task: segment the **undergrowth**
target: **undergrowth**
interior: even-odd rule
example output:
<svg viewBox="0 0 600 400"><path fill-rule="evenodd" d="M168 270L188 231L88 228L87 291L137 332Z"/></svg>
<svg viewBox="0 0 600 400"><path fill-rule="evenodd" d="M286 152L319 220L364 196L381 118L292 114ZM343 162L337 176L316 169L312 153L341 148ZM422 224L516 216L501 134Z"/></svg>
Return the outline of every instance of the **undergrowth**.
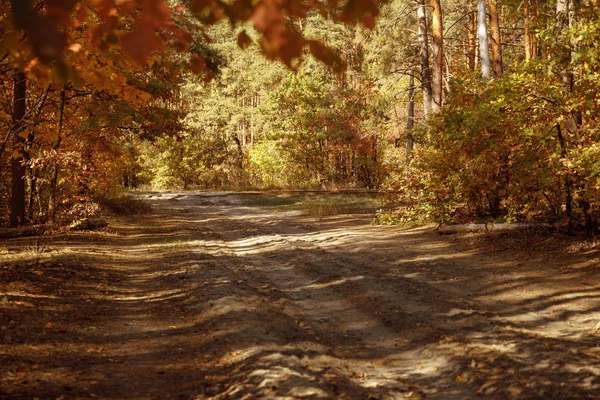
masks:
<svg viewBox="0 0 600 400"><path fill-rule="evenodd" d="M375 194L366 193L364 194L335 194L329 193L307 194L280 194L278 195L257 193L255 194L244 194L240 196L246 205L272 208L275 211L300 211L303 215L320 217L344 214L375 212L378 208L382 207L382 200Z"/></svg>
<svg viewBox="0 0 600 400"><path fill-rule="evenodd" d="M148 214L153 210L149 204L130 195L122 195L124 196L112 197L108 197L100 196L95 199L99 204L102 209L112 214L119 215L125 215Z"/></svg>

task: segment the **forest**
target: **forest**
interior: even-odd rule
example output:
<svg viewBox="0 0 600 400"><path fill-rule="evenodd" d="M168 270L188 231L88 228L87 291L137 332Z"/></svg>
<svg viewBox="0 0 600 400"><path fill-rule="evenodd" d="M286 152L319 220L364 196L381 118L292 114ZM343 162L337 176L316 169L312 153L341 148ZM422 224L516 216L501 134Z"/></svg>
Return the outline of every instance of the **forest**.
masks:
<svg viewBox="0 0 600 400"><path fill-rule="evenodd" d="M600 242L597 237L600 224L600 2L591 0L0 0L0 399L343 399L347 400L550 399L598 399L600 391Z"/></svg>
<svg viewBox="0 0 600 400"><path fill-rule="evenodd" d="M597 116L600 105L599 56L595 48L600 38L600 21L595 0L413 1L286 2L154 1L45 1L21 9L17 2L1 1L0 123L4 132L0 157L0 223L10 226L79 218L96 212L104 199L117 196L125 189L377 189L403 207L384 211L376 218L383 223L403 223L497 221L507 222L548 221L593 233L598 229L599 157Z"/></svg>

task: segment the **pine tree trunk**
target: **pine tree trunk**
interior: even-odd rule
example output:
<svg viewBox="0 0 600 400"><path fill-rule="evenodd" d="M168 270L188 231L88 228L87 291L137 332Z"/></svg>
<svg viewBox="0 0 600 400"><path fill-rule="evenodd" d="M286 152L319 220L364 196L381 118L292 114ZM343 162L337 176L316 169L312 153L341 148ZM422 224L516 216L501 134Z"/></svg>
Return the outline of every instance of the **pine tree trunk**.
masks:
<svg viewBox="0 0 600 400"><path fill-rule="evenodd" d="M443 27L442 14L440 0L431 0L432 14L432 34L433 38L432 43L432 57L433 61L432 65L433 69L432 80L432 112L437 113L440 109L442 104L443 70L444 57L443 48Z"/></svg>
<svg viewBox="0 0 600 400"><path fill-rule="evenodd" d="M489 12L490 18L490 33L492 41L492 47L493 67L494 77L499 77L503 74L503 69L502 50L500 32L500 22L499 15L495 1L496 0L487 0L487 4Z"/></svg>
<svg viewBox="0 0 600 400"><path fill-rule="evenodd" d="M524 0L523 10L524 14L524 44L525 60L530 60L534 58L532 54L532 50L530 30L530 21L529 0Z"/></svg>
<svg viewBox="0 0 600 400"><path fill-rule="evenodd" d="M476 66L477 52L477 38L476 31L477 33L476 15L474 11L469 13L468 46L468 66L471 71L475 71ZM473 0L469 0L469 8L472 9L473 4Z"/></svg>
<svg viewBox="0 0 600 400"><path fill-rule="evenodd" d="M409 79L409 97L407 115L408 113L407 126L407 132L406 153L407 165L411 159L411 155L414 145L412 133L414 126L414 96L415 92L414 77L412 74Z"/></svg>
<svg viewBox="0 0 600 400"><path fill-rule="evenodd" d="M491 78L491 72L489 52L488 34L487 25L487 13L486 0L478 0L478 33L479 45L480 59L482 75L485 78Z"/></svg>
<svg viewBox="0 0 600 400"><path fill-rule="evenodd" d="M13 111L13 150L11 170L12 174L12 187L11 198L10 221L10 227L17 227L25 222L25 183L26 167L24 162L25 140L22 134L26 126L23 120L26 113L26 97L27 83L25 74L21 71L16 70L14 74Z"/></svg>
<svg viewBox="0 0 600 400"><path fill-rule="evenodd" d="M524 5L524 37L525 59L530 60L537 58L538 52L537 38L531 28L536 25L539 13L539 7L538 0L525 0Z"/></svg>
<svg viewBox="0 0 600 400"><path fill-rule="evenodd" d="M429 65L428 33L428 28L425 4L424 0L417 0L418 35L419 47L419 57L421 68L424 115L427 116L431 113L432 107L432 96L431 75Z"/></svg>

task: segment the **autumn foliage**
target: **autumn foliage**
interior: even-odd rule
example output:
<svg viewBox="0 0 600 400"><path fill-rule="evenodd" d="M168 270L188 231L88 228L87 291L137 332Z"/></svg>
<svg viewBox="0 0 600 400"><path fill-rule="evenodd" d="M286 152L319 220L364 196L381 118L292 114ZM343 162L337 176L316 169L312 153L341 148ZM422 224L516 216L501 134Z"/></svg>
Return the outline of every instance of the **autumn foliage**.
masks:
<svg viewBox="0 0 600 400"><path fill-rule="evenodd" d="M73 218L97 210L101 201L125 188L198 189L231 188L379 188L404 206L377 215L381 222L553 221L573 232L580 227L594 234L600 217L597 206L600 194L598 148L599 61L595 47L600 39L600 24L593 0L572 4L528 2L526 12L511 2L489 2L490 57L477 58L477 31L489 22L477 19L473 2L432 1L428 9L425 2L389 1L276 1L54 0L36 2L14 1L0 3L1 103L0 122L4 131L0 161L2 210L7 224L17 184L25 184L22 215L13 216L12 224ZM25 76L26 104L25 118L17 117L16 75ZM486 80L478 70L491 60L495 77Z"/></svg>

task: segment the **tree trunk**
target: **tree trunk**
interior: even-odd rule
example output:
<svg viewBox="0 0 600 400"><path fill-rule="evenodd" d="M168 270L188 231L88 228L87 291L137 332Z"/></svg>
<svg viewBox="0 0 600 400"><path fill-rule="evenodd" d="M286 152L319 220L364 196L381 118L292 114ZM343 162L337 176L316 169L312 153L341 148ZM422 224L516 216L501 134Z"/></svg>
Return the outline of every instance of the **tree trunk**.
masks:
<svg viewBox="0 0 600 400"><path fill-rule="evenodd" d="M409 97L407 115L408 113L407 126L407 133L406 152L406 156L407 164L409 164L411 159L411 155L414 145L412 133L414 126L414 91L415 93L414 77L412 74L409 79Z"/></svg>
<svg viewBox="0 0 600 400"><path fill-rule="evenodd" d="M569 232L572 232L573 226L573 211L573 183L568 172L565 176L565 204L568 221ZM558 30L560 31L568 28L569 24L568 5L568 0L557 0L556 7L556 21ZM568 155L567 150L569 144L568 141L569 126L574 124L569 122L570 117L567 117L566 130L564 135L560 123L556 125L559 142L561 149L561 156L566 159ZM573 79L572 78L572 74L568 69L568 65L561 68L560 73L564 83L564 93L565 99L571 95ZM565 62L566 65L570 58L570 54Z"/></svg>
<svg viewBox="0 0 600 400"><path fill-rule="evenodd" d="M559 29L563 29L567 27L568 25L568 6L569 0L557 0L556 7L556 12L557 22Z"/></svg>
<svg viewBox="0 0 600 400"><path fill-rule="evenodd" d="M433 69L432 80L432 112L437 113L440 109L442 104L443 82L443 65L444 61L443 44L443 27L442 14L440 0L431 0L430 2L432 9L432 34L433 38L432 43L432 57L433 61L432 65Z"/></svg>
<svg viewBox="0 0 600 400"><path fill-rule="evenodd" d="M10 227L17 227L25 222L25 179L26 169L24 161L25 143L25 138L21 135L26 126L23 120L26 113L26 96L27 84L25 74L21 71L16 70L14 74L13 111L13 137L12 174L12 186L11 199L10 222Z"/></svg>
<svg viewBox="0 0 600 400"><path fill-rule="evenodd" d="M573 185L570 177L567 173L565 176L565 189L566 201L565 199L566 212L568 220L568 229L571 234L573 227L573 223L572 218L573 214L572 209L573 204L572 195L572 187ZM567 148L566 141L562 132L559 122L556 126L557 131L557 135L561 149L561 156L566 159L567 157Z"/></svg>
<svg viewBox="0 0 600 400"><path fill-rule="evenodd" d="M421 67L423 100L424 112L425 118L431 113L432 105L432 96L431 75L429 65L428 34L427 18L424 0L417 0L418 33L419 49L419 58Z"/></svg>
<svg viewBox="0 0 600 400"><path fill-rule="evenodd" d="M53 166L51 174L50 187L50 191L48 203L48 215L52 222L56 222L57 185L59 169L55 159L55 163ZM54 150L57 151L60 145L62 138L62 133L64 114L65 101L66 91L64 87L62 88L60 95L59 119L58 134L57 139L53 147Z"/></svg>
<svg viewBox="0 0 600 400"><path fill-rule="evenodd" d="M534 32L532 31L532 27L536 25L539 12L538 0L525 0L524 5L524 36L525 58L527 60L536 59L538 51L537 39Z"/></svg>
<svg viewBox="0 0 600 400"><path fill-rule="evenodd" d="M476 66L477 52L477 40L476 31L477 33L476 15L473 9L473 0L469 0L469 6L470 12L469 16L468 43L468 66L471 71L475 71Z"/></svg>
<svg viewBox="0 0 600 400"><path fill-rule="evenodd" d="M485 78L491 78L491 73L489 53L488 33L487 26L487 13L486 0L478 0L478 35L479 45L480 59L482 75Z"/></svg>
<svg viewBox="0 0 600 400"><path fill-rule="evenodd" d="M493 67L494 77L500 77L503 72L503 67L502 52L500 32L500 24L499 15L495 1L496 0L487 0L487 4L489 12L490 18L490 33L492 41L492 47Z"/></svg>
<svg viewBox="0 0 600 400"><path fill-rule="evenodd" d="M35 170L32 168L27 168L27 187L26 194L27 192L26 202L26 208L27 212L26 216L26 220L30 222L33 220L33 210L34 200L36 196L37 192L37 179L35 175Z"/></svg>

